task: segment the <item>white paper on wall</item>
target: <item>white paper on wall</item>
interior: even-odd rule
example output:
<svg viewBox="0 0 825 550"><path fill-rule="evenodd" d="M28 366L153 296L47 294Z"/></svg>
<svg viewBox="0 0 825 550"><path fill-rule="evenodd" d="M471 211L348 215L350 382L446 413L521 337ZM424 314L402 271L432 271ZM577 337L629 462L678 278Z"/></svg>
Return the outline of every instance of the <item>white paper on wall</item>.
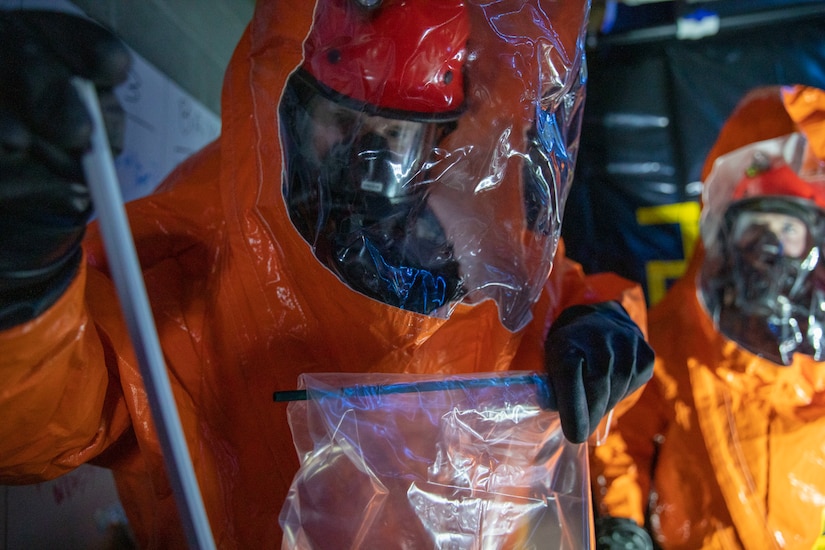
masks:
<svg viewBox="0 0 825 550"><path fill-rule="evenodd" d="M148 194L182 161L219 135L220 127L219 118L140 57L136 55L127 82L115 90L127 116L124 149L115 162L124 197L127 201Z"/></svg>

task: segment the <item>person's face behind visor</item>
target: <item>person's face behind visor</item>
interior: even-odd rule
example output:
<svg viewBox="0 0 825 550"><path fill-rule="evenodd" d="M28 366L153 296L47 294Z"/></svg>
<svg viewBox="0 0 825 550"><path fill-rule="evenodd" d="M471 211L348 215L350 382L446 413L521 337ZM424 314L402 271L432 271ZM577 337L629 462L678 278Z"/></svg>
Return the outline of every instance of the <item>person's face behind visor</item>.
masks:
<svg viewBox="0 0 825 550"><path fill-rule="evenodd" d="M447 124L396 118L380 113L370 113L327 98L312 86L311 79L299 71L292 77L281 106L285 119L292 122L284 127L288 174L285 193L291 219L306 240L313 245L317 257L355 290L393 306L428 314L456 299L462 290L458 266L439 222L427 206L427 166L437 142L448 130Z"/></svg>
<svg viewBox="0 0 825 550"><path fill-rule="evenodd" d="M792 215L774 212L743 212L737 218L732 229L732 236L735 247L741 250L747 250L753 248L755 243L764 253L776 258L786 257L800 259L809 254L811 246L808 229L804 221Z"/></svg>
<svg viewBox="0 0 825 550"><path fill-rule="evenodd" d="M374 193L391 201L400 200L417 192L416 185L420 184L422 164L435 142L436 124L389 118L357 111L317 95L309 100L306 111L311 139L307 153L314 156L318 170L327 163L327 159L346 155L349 166L354 171L349 182L342 182L343 186L352 185L350 192Z"/></svg>
<svg viewBox="0 0 825 550"><path fill-rule="evenodd" d="M825 361L825 259L822 254L825 240L825 181L817 167L820 161L811 158L809 144L804 135L799 132L749 144L717 158L704 185L700 226L705 252L697 282L702 303L719 332L745 349L780 365L792 365L796 354L806 355L817 361Z"/></svg>

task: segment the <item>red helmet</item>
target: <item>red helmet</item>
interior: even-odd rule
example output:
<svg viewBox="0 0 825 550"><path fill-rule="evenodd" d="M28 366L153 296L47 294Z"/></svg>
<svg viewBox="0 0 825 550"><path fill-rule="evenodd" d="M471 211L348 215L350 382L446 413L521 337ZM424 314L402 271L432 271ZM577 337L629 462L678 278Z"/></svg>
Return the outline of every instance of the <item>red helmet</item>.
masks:
<svg viewBox="0 0 825 550"><path fill-rule="evenodd" d="M747 170L745 175L734 190L732 200L737 200L759 196L788 196L809 200L825 211L825 186L802 178L789 166L783 162L772 165L756 162Z"/></svg>
<svg viewBox="0 0 825 550"><path fill-rule="evenodd" d="M303 68L321 84L338 94L378 110L403 111L406 118L416 118L415 113L425 119L454 118L464 103L463 67L467 57L467 40L470 29L468 13L462 0L385 0L376 8L367 8L352 0L327 0L318 4L312 30L305 43Z"/></svg>

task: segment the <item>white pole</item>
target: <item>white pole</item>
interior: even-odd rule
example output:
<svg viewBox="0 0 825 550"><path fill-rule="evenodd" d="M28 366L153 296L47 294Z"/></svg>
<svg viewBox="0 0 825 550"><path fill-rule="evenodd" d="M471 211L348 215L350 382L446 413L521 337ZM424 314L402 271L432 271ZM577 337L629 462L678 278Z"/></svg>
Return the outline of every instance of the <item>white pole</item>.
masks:
<svg viewBox="0 0 825 550"><path fill-rule="evenodd" d="M182 522L191 548L213 550L215 545L176 406L129 225L96 91L91 82L75 77L73 84L91 115L93 124L92 146L82 159L84 172L90 189L111 271L144 380L154 421L158 432L166 466L175 495Z"/></svg>

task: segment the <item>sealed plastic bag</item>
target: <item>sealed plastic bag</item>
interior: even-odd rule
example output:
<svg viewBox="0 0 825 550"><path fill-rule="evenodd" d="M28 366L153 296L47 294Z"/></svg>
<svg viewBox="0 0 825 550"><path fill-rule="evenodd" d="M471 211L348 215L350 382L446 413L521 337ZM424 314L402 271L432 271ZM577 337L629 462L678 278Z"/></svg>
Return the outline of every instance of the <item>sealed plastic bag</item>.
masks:
<svg viewBox="0 0 825 550"><path fill-rule="evenodd" d="M586 445L574 445L563 437L557 413L541 408L547 393L546 380L535 373L509 373L467 376L432 376L389 374L318 374L301 376L300 383L308 398L288 404L289 420L301 464L279 519L284 532L282 548L381 548L493 549L534 548L590 548L591 508L587 471Z"/></svg>

